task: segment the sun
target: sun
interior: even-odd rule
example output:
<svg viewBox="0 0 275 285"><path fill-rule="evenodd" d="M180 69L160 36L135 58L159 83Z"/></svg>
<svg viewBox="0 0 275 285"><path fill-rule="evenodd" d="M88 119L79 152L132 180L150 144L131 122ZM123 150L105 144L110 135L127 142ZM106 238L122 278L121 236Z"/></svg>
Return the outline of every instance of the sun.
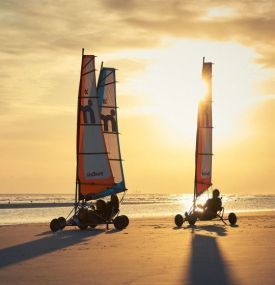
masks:
<svg viewBox="0 0 275 285"><path fill-rule="evenodd" d="M223 143L228 143L241 137L244 132L241 122L244 114L253 101L256 89L250 78L261 78L261 69L253 63L253 52L249 49L238 44L228 43L220 43L201 41L185 41L168 39L162 47L157 49L136 50L126 51L112 55L113 57L130 60L130 58L138 62L146 62L146 67L124 81L123 92L139 98L144 101L144 105L135 111L141 115L150 114L158 127L151 130L161 132L165 138L162 143L180 144L187 143L193 145L195 136L198 102L203 99L206 93L207 87L201 76L203 60L213 62L213 70L212 87L214 138Z"/></svg>
<svg viewBox="0 0 275 285"><path fill-rule="evenodd" d="M204 100L209 88L206 81L202 79L200 81L199 79L196 85L195 83L194 90L194 94L196 94L195 97L196 97L196 101L199 101L197 102Z"/></svg>

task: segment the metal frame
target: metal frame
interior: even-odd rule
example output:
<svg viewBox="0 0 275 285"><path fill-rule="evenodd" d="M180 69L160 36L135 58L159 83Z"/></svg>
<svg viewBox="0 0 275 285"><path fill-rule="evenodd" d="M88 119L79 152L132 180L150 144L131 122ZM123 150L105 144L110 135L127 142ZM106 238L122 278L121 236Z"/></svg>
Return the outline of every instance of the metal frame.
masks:
<svg viewBox="0 0 275 285"><path fill-rule="evenodd" d="M98 225L106 225L106 229L108 230L109 228L109 224L114 224L114 219L119 215L120 211L118 208L118 212L115 214L112 213L110 216L110 219L105 219L100 215L98 215L95 211L94 214L102 221L96 224L97 225L90 223L85 223L85 224L78 220L77 215L80 209L89 209L94 210L94 203L92 202L88 202L84 200L85 201L80 202L80 200L75 206L69 214L66 219L66 226L77 226L81 229L82 226L83 228L83 229L90 226L90 227L94 227ZM74 211L74 214L71 213Z"/></svg>

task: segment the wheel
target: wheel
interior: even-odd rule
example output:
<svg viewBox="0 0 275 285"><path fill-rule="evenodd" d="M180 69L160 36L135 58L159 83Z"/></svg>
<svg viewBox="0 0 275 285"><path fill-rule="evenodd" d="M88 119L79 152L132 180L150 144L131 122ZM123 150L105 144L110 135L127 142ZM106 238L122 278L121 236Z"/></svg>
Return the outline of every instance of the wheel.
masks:
<svg viewBox="0 0 275 285"><path fill-rule="evenodd" d="M55 232L59 230L60 228L60 224L58 220L59 219L53 219L50 223L50 230L51 228L52 232Z"/></svg>
<svg viewBox="0 0 275 285"><path fill-rule="evenodd" d="M117 216L114 220L113 222L115 227L117 230L121 230L127 227L129 223L129 220L127 216L123 215L121 216Z"/></svg>
<svg viewBox="0 0 275 285"><path fill-rule="evenodd" d="M92 224L94 225L89 225L89 227L93 229L97 227L97 224Z"/></svg>
<svg viewBox="0 0 275 285"><path fill-rule="evenodd" d="M193 224L194 226L197 220L197 216L195 214L191 214L190 216L189 214L188 220L189 224L193 226Z"/></svg>
<svg viewBox="0 0 275 285"><path fill-rule="evenodd" d="M81 230L85 230L89 227L86 225L80 225L82 224L78 225L78 228Z"/></svg>
<svg viewBox="0 0 275 285"><path fill-rule="evenodd" d="M60 229L64 229L66 225L66 219L64 217L60 217L59 216L58 221L60 225Z"/></svg>
<svg viewBox="0 0 275 285"><path fill-rule="evenodd" d="M129 219L126 215L122 215L119 217L123 218L124 224L124 228L126 228L129 224Z"/></svg>
<svg viewBox="0 0 275 285"><path fill-rule="evenodd" d="M175 223L177 227L181 227L184 222L184 219L182 215L178 214L175 216Z"/></svg>
<svg viewBox="0 0 275 285"><path fill-rule="evenodd" d="M230 213L228 217L228 219L231 225L235 225L237 221L237 217L235 213Z"/></svg>

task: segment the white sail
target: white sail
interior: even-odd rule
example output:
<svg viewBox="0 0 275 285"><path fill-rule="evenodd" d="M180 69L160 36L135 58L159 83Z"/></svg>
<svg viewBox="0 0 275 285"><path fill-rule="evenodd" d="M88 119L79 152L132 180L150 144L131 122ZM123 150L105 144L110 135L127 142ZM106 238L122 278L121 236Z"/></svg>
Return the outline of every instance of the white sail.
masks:
<svg viewBox="0 0 275 285"><path fill-rule="evenodd" d="M97 87L101 112L101 120L108 157L110 162L111 168L115 183L115 185L113 188L113 192L120 192L125 190L125 186L122 163L120 150L118 129L117 116L116 91L116 87L115 68L109 68L105 67L101 69L101 70Z"/></svg>

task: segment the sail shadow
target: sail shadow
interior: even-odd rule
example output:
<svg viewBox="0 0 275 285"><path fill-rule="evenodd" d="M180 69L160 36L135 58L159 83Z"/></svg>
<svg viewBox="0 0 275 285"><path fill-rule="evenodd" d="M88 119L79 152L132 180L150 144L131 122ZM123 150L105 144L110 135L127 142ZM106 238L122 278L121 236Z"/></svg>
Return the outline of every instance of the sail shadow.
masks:
<svg viewBox="0 0 275 285"><path fill-rule="evenodd" d="M195 232L202 231L207 231L212 233L216 233L219 236L226 236L227 234L227 230L226 226L222 225L215 224L217 225L205 225L193 226L189 226L186 228L191 228L193 233Z"/></svg>
<svg viewBox="0 0 275 285"><path fill-rule="evenodd" d="M38 257L47 254L52 253L56 251L64 249L89 239L92 237L105 232L105 230L101 229L96 229L92 231L85 231L67 230L58 232L42 238L37 240L33 240L28 242L5 248L0 250L0 268L6 267Z"/></svg>
<svg viewBox="0 0 275 285"><path fill-rule="evenodd" d="M192 250L188 278L188 284L193 285L204 285L208 284L215 285L231 285L235 284L232 279L226 264L220 251L215 237L207 236L198 234L194 234L192 238Z"/></svg>

